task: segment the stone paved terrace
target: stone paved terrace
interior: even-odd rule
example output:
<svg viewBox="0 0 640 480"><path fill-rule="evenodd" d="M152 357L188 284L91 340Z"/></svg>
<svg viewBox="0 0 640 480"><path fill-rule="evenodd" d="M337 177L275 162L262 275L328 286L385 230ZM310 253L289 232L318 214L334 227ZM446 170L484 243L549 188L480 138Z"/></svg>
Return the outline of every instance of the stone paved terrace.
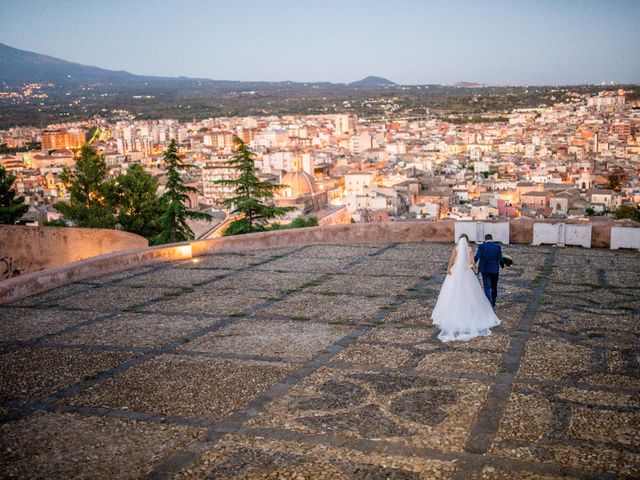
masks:
<svg viewBox="0 0 640 480"><path fill-rule="evenodd" d="M516 265L503 273L497 313L504 323L491 336L464 343L439 344L429 319L444 273L451 244L412 244L308 246L298 248L218 255L142 268L78 283L0 307L0 408L0 470L3 477L86 478L416 479L421 478L481 479L640 478L640 258L636 252L507 246Z"/></svg>

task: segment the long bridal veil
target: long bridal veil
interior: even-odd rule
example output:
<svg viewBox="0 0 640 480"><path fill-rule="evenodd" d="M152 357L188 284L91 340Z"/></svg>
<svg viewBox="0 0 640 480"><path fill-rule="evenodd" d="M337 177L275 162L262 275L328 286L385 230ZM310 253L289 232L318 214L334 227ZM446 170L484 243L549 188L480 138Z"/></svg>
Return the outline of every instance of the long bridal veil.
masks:
<svg viewBox="0 0 640 480"><path fill-rule="evenodd" d="M441 328L438 338L444 342L455 340L468 340L477 336L486 336L491 334L489 328L501 324L470 265L469 246L465 237L460 237L457 246L457 255L453 266L451 275L447 275L438 297L437 302L432 314L433 323Z"/></svg>

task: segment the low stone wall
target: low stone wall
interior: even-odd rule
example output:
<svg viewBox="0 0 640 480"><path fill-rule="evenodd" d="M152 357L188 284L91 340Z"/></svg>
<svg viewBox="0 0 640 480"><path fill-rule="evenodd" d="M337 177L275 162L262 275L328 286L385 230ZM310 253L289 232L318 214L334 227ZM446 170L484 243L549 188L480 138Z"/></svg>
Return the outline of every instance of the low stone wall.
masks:
<svg viewBox="0 0 640 480"><path fill-rule="evenodd" d="M40 227L5 225L0 225L0 281L9 278L104 254L148 246L147 240L140 236L122 231L103 229L49 227Z"/></svg>
<svg viewBox="0 0 640 480"><path fill-rule="evenodd" d="M390 222L362 224L345 224L257 233L248 235L201 240L159 247L141 248L94 257L23 275L0 282L0 303L8 302L77 281L140 266L162 262L187 259L207 254L287 247L314 244L385 243L406 242L453 242L455 234L455 221L444 220L435 222L425 221ZM640 227L637 222L592 222L592 247L609 247L612 226L625 226ZM510 244L532 244L534 221L529 219L520 219L509 222ZM84 239L100 243L98 232L105 233L109 239L111 234L126 235L121 232L82 229L84 235L68 237L75 239ZM55 245L47 246L48 255L54 255ZM72 229L58 229L71 233Z"/></svg>
<svg viewBox="0 0 640 480"><path fill-rule="evenodd" d="M0 304L9 302L67 284L107 274L156 263L188 259L192 257L192 250L189 243L182 243L156 247L144 248L109 254L78 261L8 279L0 282Z"/></svg>
<svg viewBox="0 0 640 480"><path fill-rule="evenodd" d="M219 238L211 240L191 241L194 256L215 253L234 252L248 250L285 247L312 244L382 243L429 241L434 242L451 242L454 238L455 222L451 221L428 222L422 221L409 221L405 222L390 222L355 224L343 224L297 229L291 229L237 236Z"/></svg>

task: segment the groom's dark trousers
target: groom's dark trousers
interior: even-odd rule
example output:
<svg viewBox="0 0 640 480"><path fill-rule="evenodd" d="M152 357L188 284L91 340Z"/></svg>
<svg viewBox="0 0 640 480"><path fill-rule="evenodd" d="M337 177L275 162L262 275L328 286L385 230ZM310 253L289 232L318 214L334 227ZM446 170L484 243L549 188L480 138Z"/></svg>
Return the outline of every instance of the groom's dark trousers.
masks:
<svg viewBox="0 0 640 480"><path fill-rule="evenodd" d="M476 262L478 262L478 271L482 274L484 291L492 306L495 306L497 295L497 287L500 269L504 264L504 260L502 256L502 251L500 245L489 241L479 245L475 257Z"/></svg>
<svg viewBox="0 0 640 480"><path fill-rule="evenodd" d="M482 273L483 286L485 294L491 303L492 306L495 306L497 297L497 287L499 278L499 274L495 273Z"/></svg>

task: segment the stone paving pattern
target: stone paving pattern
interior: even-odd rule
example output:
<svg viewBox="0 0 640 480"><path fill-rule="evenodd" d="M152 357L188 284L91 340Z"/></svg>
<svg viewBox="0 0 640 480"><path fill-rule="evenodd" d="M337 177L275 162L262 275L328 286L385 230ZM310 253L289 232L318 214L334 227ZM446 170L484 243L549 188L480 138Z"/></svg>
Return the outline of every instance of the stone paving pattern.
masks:
<svg viewBox="0 0 640 480"><path fill-rule="evenodd" d="M205 256L192 260L135 269L70 285L0 307L0 469L2 478L355 479L480 479L640 478L640 257L637 252L505 246L516 264L502 274L497 312L503 323L491 335L468 342L440 343L430 319L452 245L423 243L415 244L313 246Z"/></svg>

